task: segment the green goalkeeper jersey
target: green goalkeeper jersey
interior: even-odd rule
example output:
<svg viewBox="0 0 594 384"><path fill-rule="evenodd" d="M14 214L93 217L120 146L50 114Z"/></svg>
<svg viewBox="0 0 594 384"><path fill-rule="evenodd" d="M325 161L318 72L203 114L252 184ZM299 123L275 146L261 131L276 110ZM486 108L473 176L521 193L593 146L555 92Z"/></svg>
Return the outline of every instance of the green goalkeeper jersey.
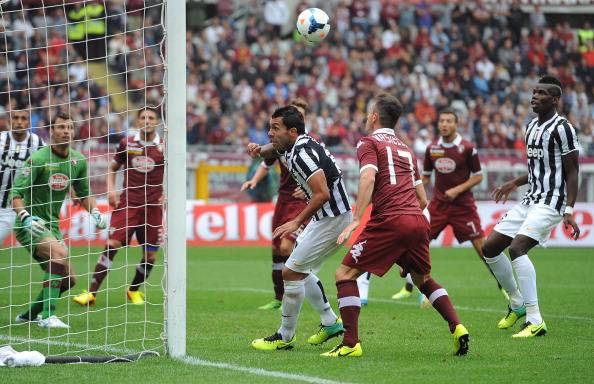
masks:
<svg viewBox="0 0 594 384"><path fill-rule="evenodd" d="M84 198L90 195L87 161L84 156L79 152L70 148L68 156L64 158L54 153L48 145L32 154L18 173L9 196L10 202L15 197L23 197L25 209L33 216L37 216L49 223L52 232L59 232L59 216L62 204L72 185L78 198ZM21 226L20 219L17 217L15 224L16 228Z"/></svg>

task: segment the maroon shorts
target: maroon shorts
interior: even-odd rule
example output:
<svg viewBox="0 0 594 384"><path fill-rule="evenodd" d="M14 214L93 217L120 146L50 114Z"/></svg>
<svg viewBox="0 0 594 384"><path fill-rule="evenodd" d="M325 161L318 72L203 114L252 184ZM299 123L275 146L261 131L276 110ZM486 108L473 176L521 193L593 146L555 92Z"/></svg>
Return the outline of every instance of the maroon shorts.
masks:
<svg viewBox="0 0 594 384"><path fill-rule="evenodd" d="M131 239L134 233L137 240L140 245L145 245L149 251L154 251L158 249L162 239L162 231L163 210L161 205L146 205L137 207L133 206L118 208L113 211L111 215L110 226L110 238L119 241L124 245L128 245Z"/></svg>
<svg viewBox="0 0 594 384"><path fill-rule="evenodd" d="M421 274L429 274L431 269L429 251L429 224L424 215L399 215L387 220L370 220L350 250L343 259L342 264L365 272L369 272L382 277L395 263L402 267L402 276L411 271Z"/></svg>
<svg viewBox="0 0 594 384"><path fill-rule="evenodd" d="M275 206L272 222L272 231L284 224L294 219L304 210L307 205L307 202L303 200L291 200L287 201L283 200L278 200ZM303 230L304 226L297 231L286 235L283 237L295 242L300 232ZM281 238L273 239L273 247L280 247Z"/></svg>
<svg viewBox="0 0 594 384"><path fill-rule="evenodd" d="M451 225L455 236L460 244L466 241L484 237L484 233L481 226L480 218L475 205L460 206L438 201L431 201L428 208L430 215L430 222L431 226L430 237L432 240L437 238L447 225Z"/></svg>

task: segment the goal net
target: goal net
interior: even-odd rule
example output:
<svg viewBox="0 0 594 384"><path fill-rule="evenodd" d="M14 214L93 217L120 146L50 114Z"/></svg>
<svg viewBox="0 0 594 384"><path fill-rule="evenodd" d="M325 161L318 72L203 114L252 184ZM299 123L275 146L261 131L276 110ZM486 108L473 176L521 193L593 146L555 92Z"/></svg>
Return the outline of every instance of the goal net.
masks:
<svg viewBox="0 0 594 384"><path fill-rule="evenodd" d="M82 356L111 355L128 355L145 351L168 352L177 355L185 353L185 287L185 244L179 233L169 237L167 222L178 222L172 214L185 211L185 198L177 191L171 196L171 178L176 176L178 190L185 192L185 157L170 156L173 147L185 152L183 118L167 119L174 112L183 117L185 98L176 94L174 107L165 95L183 89L185 62L185 15L182 2L155 0L5 0L0 2L0 106L1 151L0 268L0 345L9 344L18 350L36 350L48 356L67 356L70 362ZM29 227L23 212L16 217L10 203L20 200L29 215ZM72 120L73 134L67 152L61 126L68 126ZM168 31L169 7L178 7L176 25ZM100 217L92 211L96 206L108 224L102 229ZM177 260L169 259L173 239L175 244ZM40 221L44 231L40 236L32 230ZM179 71L173 85L170 80L172 69ZM170 49L167 42L177 40L181 42ZM175 282L167 279L168 273L178 276ZM177 63L167 62L175 54ZM182 221L177 228L185 232ZM67 257L60 257L65 248Z"/></svg>

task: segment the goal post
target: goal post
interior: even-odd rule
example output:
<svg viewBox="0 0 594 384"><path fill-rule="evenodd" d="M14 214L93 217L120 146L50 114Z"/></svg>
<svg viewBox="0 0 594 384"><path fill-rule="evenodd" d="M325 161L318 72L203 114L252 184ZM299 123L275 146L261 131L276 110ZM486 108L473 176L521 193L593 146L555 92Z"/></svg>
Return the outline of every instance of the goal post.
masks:
<svg viewBox="0 0 594 384"><path fill-rule="evenodd" d="M166 215L167 223L166 252L168 256L166 263L166 320L165 324L167 353L172 357L183 357L186 352L186 227L186 123L185 115L186 95L186 76L185 1L173 0L166 0L165 18L166 42L166 69L165 84L167 155L166 188L167 200Z"/></svg>

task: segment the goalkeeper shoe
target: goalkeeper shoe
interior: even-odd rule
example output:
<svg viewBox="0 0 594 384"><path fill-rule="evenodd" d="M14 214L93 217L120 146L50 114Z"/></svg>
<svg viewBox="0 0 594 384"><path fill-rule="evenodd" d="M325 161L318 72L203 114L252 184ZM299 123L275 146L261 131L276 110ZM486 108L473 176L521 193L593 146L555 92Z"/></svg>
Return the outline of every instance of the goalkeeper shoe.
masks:
<svg viewBox="0 0 594 384"><path fill-rule="evenodd" d="M507 329L513 326L518 320L526 315L526 310L525 306L521 306L521 307L517 309L513 309L508 306L508 312L506 316L499 321L498 326L499 329Z"/></svg>
<svg viewBox="0 0 594 384"><path fill-rule="evenodd" d="M296 341L296 337L294 336L287 342L283 341L281 333L276 333L267 337L253 340L251 344L252 348L259 350L271 351L272 350L287 350L292 349Z"/></svg>
<svg viewBox="0 0 594 384"><path fill-rule="evenodd" d="M530 322L525 322L520 332L516 333L517 334L512 335L512 338L527 338L540 336L544 336L547 332L547 327L544 321L539 325L534 325Z"/></svg>
<svg viewBox="0 0 594 384"><path fill-rule="evenodd" d="M319 345L334 337L344 334L344 329L342 320L339 317L336 321L336 323L330 326L326 326L320 325L320 329L313 335L308 338L308 343L312 345Z"/></svg>
<svg viewBox="0 0 594 384"><path fill-rule="evenodd" d="M469 335L468 331L462 324L458 324L455 329L453 333L454 345L454 353L459 356L466 355L468 351Z"/></svg>
<svg viewBox="0 0 594 384"><path fill-rule="evenodd" d="M402 300L407 298L411 296L412 292L413 291L410 291L406 290L406 287L403 287L401 290L392 296L392 299L398 300Z"/></svg>
<svg viewBox="0 0 594 384"><path fill-rule="evenodd" d="M86 290L82 290L84 291L80 294L73 297L73 301L81 306L91 306L95 305L96 298L94 294Z"/></svg>
<svg viewBox="0 0 594 384"><path fill-rule="evenodd" d="M39 314L36 319L33 320L29 318L29 317L22 314L18 314L13 322L18 324L30 322L37 321L40 319Z"/></svg>
<svg viewBox="0 0 594 384"><path fill-rule="evenodd" d="M366 299L361 298L360 300L361 304L361 306L367 306L369 302L369 301L370 300Z"/></svg>
<svg viewBox="0 0 594 384"><path fill-rule="evenodd" d="M278 309L281 307L282 303L282 301L275 299L270 302L266 304L259 307L258 308L258 309L263 310L271 310Z"/></svg>
<svg viewBox="0 0 594 384"><path fill-rule="evenodd" d="M137 305L141 305L145 304L144 293L140 291L134 291L128 290L127 292L127 296L128 300L131 304Z"/></svg>
<svg viewBox="0 0 594 384"><path fill-rule="evenodd" d="M360 342L353 347L349 347L341 343L335 347L331 350L325 353L322 353L321 356L330 357L361 357L363 353Z"/></svg>
<svg viewBox="0 0 594 384"><path fill-rule="evenodd" d="M49 329L49 328L54 329L69 329L70 327L59 319L57 316L53 315L47 318L39 320L38 324L40 326L38 327Z"/></svg>

